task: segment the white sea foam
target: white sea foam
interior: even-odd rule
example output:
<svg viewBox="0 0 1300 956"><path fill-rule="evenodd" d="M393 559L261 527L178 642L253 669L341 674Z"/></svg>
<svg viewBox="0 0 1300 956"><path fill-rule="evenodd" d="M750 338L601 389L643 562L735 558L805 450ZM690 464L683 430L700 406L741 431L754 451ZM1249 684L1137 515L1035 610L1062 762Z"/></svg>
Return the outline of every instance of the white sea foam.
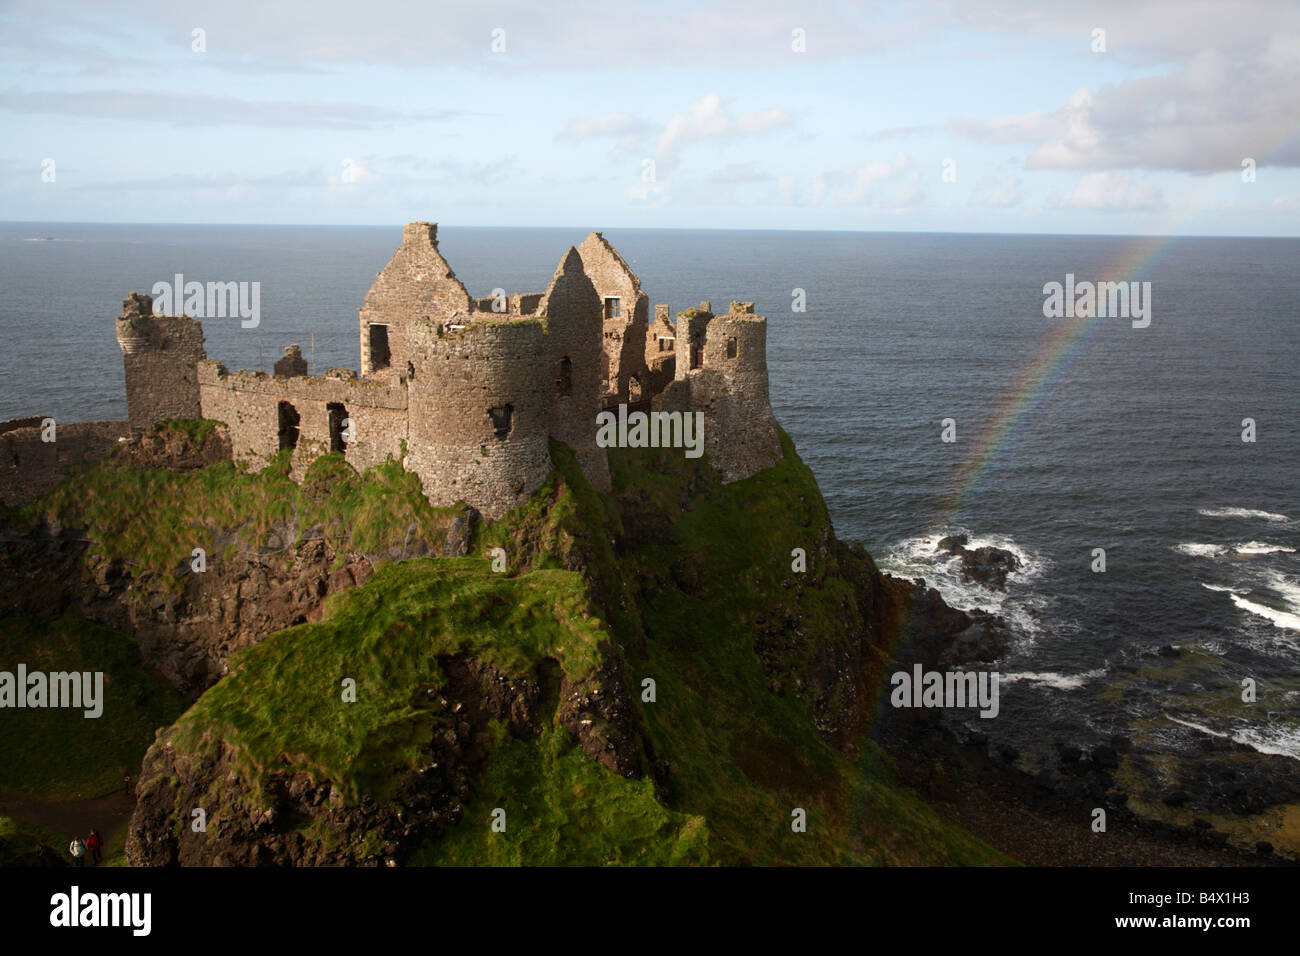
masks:
<svg viewBox="0 0 1300 956"><path fill-rule="evenodd" d="M1234 545L1233 550L1240 554L1268 554L1281 552L1286 553L1294 553L1298 549L1291 547L1257 541L1251 541Z"/></svg>
<svg viewBox="0 0 1300 956"><path fill-rule="evenodd" d="M1213 737L1232 740L1250 747L1260 753L1286 756L1295 759L1300 759L1300 728L1290 728L1273 725L1242 727L1230 733L1215 730L1202 724L1164 714L1167 718L1173 722Z"/></svg>
<svg viewBox="0 0 1300 956"><path fill-rule="evenodd" d="M1257 518L1280 523L1291 520L1285 515L1254 509L1250 509L1235 507L1225 508L1204 508L1198 509L1198 513L1204 516L1222 518Z"/></svg>
<svg viewBox="0 0 1300 956"><path fill-rule="evenodd" d="M1000 682L1004 684L1022 681L1029 681L1047 685L1060 690L1076 690L1089 680L1102 676L1105 672L1105 667L1073 675L1065 675L1053 672L1024 672L1005 674L1001 675Z"/></svg>
<svg viewBox="0 0 1300 956"><path fill-rule="evenodd" d="M1292 630L1300 631L1300 614L1280 610L1248 600L1234 592L1230 597L1233 602L1241 609L1271 621L1276 627Z"/></svg>
<svg viewBox="0 0 1300 956"><path fill-rule="evenodd" d="M1212 584L1206 583L1202 583L1202 587L1217 592L1225 592L1235 594L1244 594L1249 593L1248 590L1234 588L1226 586Z"/></svg>
<svg viewBox="0 0 1300 956"><path fill-rule="evenodd" d="M1283 600L1293 608L1300 611L1300 583L1277 571L1270 571L1267 575L1267 586L1281 596Z"/></svg>
<svg viewBox="0 0 1300 956"><path fill-rule="evenodd" d="M1195 557L1216 557L1226 553L1229 549L1221 545L1198 543L1185 543L1173 546L1173 550L1185 555Z"/></svg>
<svg viewBox="0 0 1300 956"><path fill-rule="evenodd" d="M880 563L882 570L904 578L922 577L940 592L949 605L965 610L981 610L1004 616L1014 633L1033 635L1042 631L1035 612L1045 602L1018 594L1009 602L1007 592L987 588L962 576L959 558L946 552L936 552L937 543L948 534L967 533L967 548L994 547L1006 550L1017 558L1020 567L1008 576L1008 588L1012 590L1038 577L1051 563L1043 556L1023 548L1008 536L993 534L975 536L964 528L941 530L901 540L891 548Z"/></svg>

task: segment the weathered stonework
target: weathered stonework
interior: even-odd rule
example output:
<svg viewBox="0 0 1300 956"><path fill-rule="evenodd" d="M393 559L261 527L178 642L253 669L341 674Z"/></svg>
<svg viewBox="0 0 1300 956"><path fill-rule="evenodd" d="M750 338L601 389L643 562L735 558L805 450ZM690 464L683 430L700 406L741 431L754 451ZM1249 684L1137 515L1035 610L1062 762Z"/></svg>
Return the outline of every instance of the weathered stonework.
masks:
<svg viewBox="0 0 1300 956"><path fill-rule="evenodd" d="M116 335L123 354L128 415L131 431L139 435L155 422L169 418L193 418L199 415L199 391L194 365L205 358L201 323L185 316L155 316L152 312L152 297L133 292L123 303L123 315L116 320Z"/></svg>
<svg viewBox="0 0 1300 956"><path fill-rule="evenodd" d="M766 339L766 318L755 315L753 302L731 302L729 313L715 317L706 301L699 308L680 313L677 325L682 352L677 363L675 380L654 401L655 411L704 411L705 455L726 481L741 480L777 462L781 456L779 436L770 405L765 351Z"/></svg>
<svg viewBox="0 0 1300 956"><path fill-rule="evenodd" d="M55 423L52 442L43 441L42 417L33 417L0 422L0 502L9 507L23 504L52 489L62 481L71 467L103 457L130 434L131 430L127 421L81 422Z"/></svg>
<svg viewBox="0 0 1300 956"><path fill-rule="evenodd" d="M622 402L633 404L648 402L650 396L647 390L649 376L644 355L644 343L648 326L648 297L641 291L639 278L600 232L592 232L577 249L584 270L594 286L601 303L603 322L603 347L605 358L604 404L608 407Z"/></svg>
<svg viewBox="0 0 1300 956"><path fill-rule="evenodd" d="M403 374L412 358L408 340L411 327L417 323L469 311L471 307L469 294L437 249L437 223L415 222L404 226L402 243L367 293L360 314L361 356L361 376L367 377L381 370L373 354L372 326L385 326L389 357L388 366Z"/></svg>
<svg viewBox="0 0 1300 956"><path fill-rule="evenodd" d="M301 353L300 347L295 343L285 348L284 357L274 363L274 375L278 377L287 377L306 376L308 372L308 365Z"/></svg>
<svg viewBox="0 0 1300 956"><path fill-rule="evenodd" d="M551 398L550 434L573 449L586 477L597 490L607 491L611 488L607 455L595 444L595 419L602 402L602 322L601 301L577 250L571 247L559 265L538 307L539 314L546 316L549 380L547 384Z"/></svg>
<svg viewBox="0 0 1300 956"><path fill-rule="evenodd" d="M469 322L461 329L441 333L425 325L413 328L413 340L419 348L414 377L410 382L410 434L406 467L420 475L426 494L437 505L463 499L491 520L526 500L544 481L551 468L548 443L548 404L538 399L547 393L547 365L538 359L545 354L544 325L539 319L497 322L484 320Z"/></svg>
<svg viewBox="0 0 1300 956"><path fill-rule="evenodd" d="M332 451L343 451L346 460L359 471L400 455L401 442L407 438L408 399L405 381L358 380L354 371L333 369L318 377L298 376L287 378L249 371L229 372L216 361L204 360L198 368L203 417L226 423L235 459L261 468L281 450L281 403L288 405L298 417L291 460L295 477L300 477L313 460ZM341 441L342 419L351 420L351 441ZM330 405L341 406L343 414L331 416Z"/></svg>
<svg viewBox="0 0 1300 956"><path fill-rule="evenodd" d="M662 392L675 377L676 361L676 329L669 317L669 305L657 303L654 307L654 320L647 332L645 347L645 359L649 375L648 392L652 397Z"/></svg>
<svg viewBox="0 0 1300 956"><path fill-rule="evenodd" d="M548 443L555 438L573 449L587 479L601 492L611 488L607 455L595 442L597 413L615 404L705 412L705 450L726 481L747 476L779 459L780 448L767 394L764 319L753 314L753 303L733 303L727 316L713 316L707 303L669 322L667 306L656 306L654 326L647 321L648 299L627 263L598 232L566 252L545 291L472 298L438 251L436 223L416 222L404 227L402 244L376 279L360 308L361 374L341 368L310 377L299 347L289 346L271 374L229 370L204 356L200 323L184 317L154 317L149 296L129 296L117 329L126 362L131 429L138 432L164 418L201 416L226 423L233 458L258 468L289 448L292 474L300 478L314 459L336 451L360 471L394 457L419 476L430 503L442 506L464 501L492 520L528 499L552 470Z"/></svg>

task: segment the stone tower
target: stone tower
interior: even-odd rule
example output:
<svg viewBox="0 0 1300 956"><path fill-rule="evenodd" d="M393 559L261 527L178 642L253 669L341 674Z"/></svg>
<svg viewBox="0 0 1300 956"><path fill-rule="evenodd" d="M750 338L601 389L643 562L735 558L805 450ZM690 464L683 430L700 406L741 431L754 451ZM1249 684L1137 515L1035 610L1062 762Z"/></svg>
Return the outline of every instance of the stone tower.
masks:
<svg viewBox="0 0 1300 956"><path fill-rule="evenodd" d="M605 366L604 403L607 407L622 402L637 404L649 397L644 347L648 326L648 298L641 288L639 279L625 261L600 232L592 232L577 249L584 270L591 281L601 302L603 323L602 336Z"/></svg>
<svg viewBox="0 0 1300 956"><path fill-rule="evenodd" d="M550 434L573 449L587 479L598 490L607 492L611 488L607 454L595 444L595 419L602 406L603 390L602 367L602 303L577 251L571 246L558 267L538 307L538 314L545 317L550 378Z"/></svg>
<svg viewBox="0 0 1300 956"><path fill-rule="evenodd" d="M469 294L437 249L437 223L413 222L404 226L402 243L373 283L360 310L361 376L367 377L392 371L403 376L412 357L409 340L413 324L469 311L471 307Z"/></svg>
<svg viewBox="0 0 1300 956"><path fill-rule="evenodd" d="M415 372L408 382L408 445L405 466L420 476L426 494L434 504L445 505L464 499L489 519L497 518L524 501L544 482L552 467L549 452L550 382L543 320L529 317L455 314L447 324L420 323L408 326L405 346Z"/></svg>
<svg viewBox="0 0 1300 956"><path fill-rule="evenodd" d="M116 321L116 335L123 357L129 425L133 434L140 434L158 421L171 418L195 418L200 416L200 397L196 366L205 356L203 331L199 322L186 316L155 316L152 311L153 301L149 295L133 293L123 302L123 313Z"/></svg>
<svg viewBox="0 0 1300 956"><path fill-rule="evenodd" d="M742 479L776 463L782 455L776 422L770 406L766 360L766 318L754 314L753 302L733 302L725 315L713 315L709 302L702 302L700 307L678 314L675 379L654 402L655 410L678 411L699 410L705 413L705 454L726 482Z"/></svg>

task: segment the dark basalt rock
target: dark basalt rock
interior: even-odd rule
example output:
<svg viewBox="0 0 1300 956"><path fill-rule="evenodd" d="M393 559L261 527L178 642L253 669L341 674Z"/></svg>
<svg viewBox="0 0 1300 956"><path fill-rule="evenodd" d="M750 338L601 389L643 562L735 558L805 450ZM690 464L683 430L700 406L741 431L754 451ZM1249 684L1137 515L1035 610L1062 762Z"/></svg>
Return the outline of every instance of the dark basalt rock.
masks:
<svg viewBox="0 0 1300 956"><path fill-rule="evenodd" d="M1005 590L1007 577L1022 566L1019 559L1008 550L989 546L972 549L968 548L969 538L965 533L943 537L936 547L936 552L944 552L959 557L961 574L965 579L995 590Z"/></svg>

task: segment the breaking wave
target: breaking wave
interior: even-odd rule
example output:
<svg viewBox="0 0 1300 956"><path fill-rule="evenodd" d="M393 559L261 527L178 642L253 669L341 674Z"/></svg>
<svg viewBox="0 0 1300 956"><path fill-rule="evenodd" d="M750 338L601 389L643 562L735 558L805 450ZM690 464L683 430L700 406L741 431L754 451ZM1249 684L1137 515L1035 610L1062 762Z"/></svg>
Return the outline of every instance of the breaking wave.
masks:
<svg viewBox="0 0 1300 956"><path fill-rule="evenodd" d="M1250 509L1235 507L1225 508L1204 508L1198 509L1198 514L1209 517L1224 518L1257 518L1279 523L1290 521L1289 516L1255 509Z"/></svg>

